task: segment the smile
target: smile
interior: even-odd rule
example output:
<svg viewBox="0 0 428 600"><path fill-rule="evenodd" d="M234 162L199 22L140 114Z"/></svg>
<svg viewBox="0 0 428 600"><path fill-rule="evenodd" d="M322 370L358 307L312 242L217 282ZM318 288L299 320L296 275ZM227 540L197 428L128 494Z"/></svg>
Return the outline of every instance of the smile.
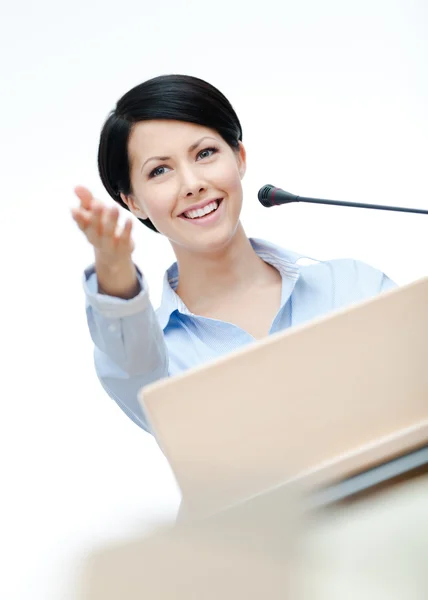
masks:
<svg viewBox="0 0 428 600"><path fill-rule="evenodd" d="M189 210L184 212L181 216L187 219L192 220L198 219L196 220L204 219L207 215L211 215L212 213L216 212L222 201L222 199L218 199L211 202L202 208L194 209Z"/></svg>

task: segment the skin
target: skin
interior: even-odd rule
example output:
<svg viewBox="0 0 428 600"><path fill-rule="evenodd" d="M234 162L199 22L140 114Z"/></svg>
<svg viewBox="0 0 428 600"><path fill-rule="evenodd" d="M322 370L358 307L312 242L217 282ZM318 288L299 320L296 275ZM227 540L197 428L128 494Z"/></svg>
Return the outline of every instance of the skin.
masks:
<svg viewBox="0 0 428 600"><path fill-rule="evenodd" d="M180 277L177 292L192 313L233 323L257 339L267 334L280 305L281 277L277 270L260 259L253 250L240 222L243 198L242 179L246 170L246 154L244 146L240 144L239 150L232 149L216 131L194 124L177 121L157 121L138 122L132 131L129 142L130 174L132 194L121 196L131 212L138 218L149 218L161 234L170 241L177 260ZM138 293L135 271L131 258L134 247L131 235L131 224L127 223L121 232L117 228L118 208L107 209L84 188L75 189L81 206L73 210L73 217L95 249L97 273L102 292L129 298ZM184 212L196 205L213 199L222 199L215 219L207 226L198 225L183 216Z"/></svg>

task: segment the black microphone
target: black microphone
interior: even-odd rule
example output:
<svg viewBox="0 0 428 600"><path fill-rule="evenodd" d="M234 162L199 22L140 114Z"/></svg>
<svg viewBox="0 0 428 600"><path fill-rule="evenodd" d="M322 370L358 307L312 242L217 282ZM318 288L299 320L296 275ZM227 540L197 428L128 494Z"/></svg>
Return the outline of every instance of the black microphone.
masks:
<svg viewBox="0 0 428 600"><path fill-rule="evenodd" d="M368 204L352 202L338 201L311 198L298 196L271 185L265 185L258 191L258 198L261 204L265 207L269 207L296 202L305 202L310 203L323 204L361 208L386 210L413 213L428 214L428 210L392 206Z"/></svg>

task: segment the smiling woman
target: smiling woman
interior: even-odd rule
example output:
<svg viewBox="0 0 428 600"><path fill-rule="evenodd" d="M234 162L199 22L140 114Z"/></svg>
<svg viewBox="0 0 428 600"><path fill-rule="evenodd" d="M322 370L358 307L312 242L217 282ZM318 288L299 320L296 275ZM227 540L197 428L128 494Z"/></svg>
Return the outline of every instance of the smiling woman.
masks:
<svg viewBox="0 0 428 600"><path fill-rule="evenodd" d="M298 267L299 255L265 241L247 238L240 221L243 195L241 182L246 170L246 153L243 145L241 124L232 106L222 93L207 82L184 74L156 77L132 89L121 98L105 123L101 133L98 157L99 172L106 190L114 200L148 227L168 239L177 259L165 275L161 306L156 312L152 306L142 271L132 262L133 244L130 219L121 230L118 226L118 208L108 209L85 188L75 188L81 205L72 211L73 217L95 250L95 264L85 270L84 284L87 300L87 320L95 348L96 372L106 391L135 423L149 431L149 427L138 401L138 392L144 385L213 359L270 334L304 322L333 310L377 294L395 285L383 273L359 261L335 260Z"/></svg>

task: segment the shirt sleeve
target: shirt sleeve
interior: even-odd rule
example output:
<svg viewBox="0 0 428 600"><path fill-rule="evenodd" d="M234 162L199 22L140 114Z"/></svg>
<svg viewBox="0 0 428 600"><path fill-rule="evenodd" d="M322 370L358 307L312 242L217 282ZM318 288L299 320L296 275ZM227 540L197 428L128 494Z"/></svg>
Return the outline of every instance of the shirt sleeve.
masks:
<svg viewBox="0 0 428 600"><path fill-rule="evenodd" d="M138 400L138 393L142 387L156 380L168 376L168 355L162 330L153 307L149 299L147 285L141 272L137 269L141 290L133 299L126 300L98 293L98 282L94 266L93 265L84 272L83 283L86 299L86 316L91 337L94 344L94 359L97 376L106 392L134 422L148 432L150 430Z"/></svg>

